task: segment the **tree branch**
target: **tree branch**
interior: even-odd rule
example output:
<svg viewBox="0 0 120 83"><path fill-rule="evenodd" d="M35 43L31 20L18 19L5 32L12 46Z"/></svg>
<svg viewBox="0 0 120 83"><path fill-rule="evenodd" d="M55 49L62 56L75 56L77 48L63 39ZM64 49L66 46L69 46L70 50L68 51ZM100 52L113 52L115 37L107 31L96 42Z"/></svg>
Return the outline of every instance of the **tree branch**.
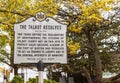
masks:
<svg viewBox="0 0 120 83"><path fill-rule="evenodd" d="M89 83L93 83L91 79L90 74L84 66L82 68L82 72L84 73L86 78L88 82Z"/></svg>
<svg viewBox="0 0 120 83"><path fill-rule="evenodd" d="M111 81L116 80L120 78L120 72L119 74L110 78L110 80L113 80Z"/></svg>
<svg viewBox="0 0 120 83"><path fill-rule="evenodd" d="M24 16L22 17L26 16L30 16L30 17L34 16L34 15L23 13L18 12L14 11L9 11L0 9L0 12L5 12L3 13L7 12L6 13L16 14L20 16Z"/></svg>

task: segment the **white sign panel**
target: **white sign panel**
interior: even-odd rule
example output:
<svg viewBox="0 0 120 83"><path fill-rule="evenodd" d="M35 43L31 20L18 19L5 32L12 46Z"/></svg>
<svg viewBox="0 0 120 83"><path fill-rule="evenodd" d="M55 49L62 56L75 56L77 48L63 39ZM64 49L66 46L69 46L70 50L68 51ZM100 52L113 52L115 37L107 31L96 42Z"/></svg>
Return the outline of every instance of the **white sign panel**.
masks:
<svg viewBox="0 0 120 83"><path fill-rule="evenodd" d="M36 18L32 17L23 22L18 24L14 24L15 37L14 46L14 62L15 64L26 63L37 63L41 60L45 63L67 63L67 53L66 42L66 38L67 26L59 23L54 20L55 19L49 18L44 19L46 20L40 21L34 19Z"/></svg>

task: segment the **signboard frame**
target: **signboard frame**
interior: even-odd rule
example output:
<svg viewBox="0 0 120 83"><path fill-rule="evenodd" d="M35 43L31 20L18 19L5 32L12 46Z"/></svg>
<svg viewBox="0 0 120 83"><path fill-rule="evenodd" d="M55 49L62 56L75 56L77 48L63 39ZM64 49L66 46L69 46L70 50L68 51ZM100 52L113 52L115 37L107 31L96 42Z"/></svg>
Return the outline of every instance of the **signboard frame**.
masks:
<svg viewBox="0 0 120 83"><path fill-rule="evenodd" d="M14 24L14 31L15 31L15 40L14 40L14 44L15 44L14 46L14 64L21 64L21 63L27 63L28 64L28 63L38 63L39 61L43 61L44 63L63 63L63 64L66 64L67 63L67 44L66 44L66 33L67 33L67 25L60 23L54 19L50 17L48 17L46 18L45 15L42 13L42 15L44 15L43 17L43 19L40 18L40 19L38 19L39 16L37 16L37 15L41 15L41 13L36 14L36 17L31 17L26 20L20 23L16 23ZM62 28L66 28L64 30L66 30L64 33L64 35L65 37L64 38L65 40L64 40L64 51L65 53L63 53L64 55L63 55L64 57L60 61L55 61L55 60L53 60L50 62L48 61L47 62L41 59L39 59L40 60L34 61L34 62L30 60L30 61L27 61L27 62L26 61L22 61L23 60L23 58L21 60L20 57L17 56L18 53L16 53L17 51L23 50L23 49L19 49L19 50L17 50L18 48L16 48L17 47L18 41L19 40L19 42L26 43L28 40L20 40L21 38L20 36L22 36L23 37L23 34L21 35L19 34L19 37L17 33L21 33L20 30L17 30L17 29L20 29L22 27L23 28L23 30L21 30L21 31L23 31L22 34L24 31L23 30L26 30L26 26L28 28L28 25L30 25L29 20L31 22L32 21L33 24L38 25L41 24L41 26L38 26L39 29L41 28L41 26L46 25L44 23L46 23L47 25L53 25L53 24L47 24L47 22L51 22L51 21L55 23L56 22L56 25L61 25L61 27L60 26L58 26L59 27L59 30L61 28L62 29ZM37 31L35 33L43 33L42 30L41 31ZM27 44L23 44L23 47L21 46L21 48L23 48L24 47L24 45L27 45ZM32 31L29 31L25 33L32 32ZM61 33L59 31L57 32L58 34ZM48 33L46 31L43 32ZM53 31L55 34L56 32ZM31 49L28 47L28 49ZM36 24L35 22L37 22ZM22 26L24 24L24 26ZM31 38L33 37L31 36ZM64 61L62 61L64 59ZM19 25L22 24L22 25ZM27 50L27 47L26 47ZM22 55L19 55L22 56ZM20 27L18 28L18 27ZM17 32L17 31L19 31ZM62 33L63 34L63 32ZM52 34L52 35L54 35ZM17 44L16 43L17 42ZM25 22L26 22L26 23ZM25 24L24 23L25 23ZM26 24L26 25L25 24ZM32 24L31 24L32 25ZM55 24L54 24L55 25ZM24 35L25 36L25 35ZM57 37L56 37L57 38ZM20 38L20 39L19 39ZM54 41L54 40L53 40ZM23 41L23 42L22 41ZM38 42L38 41L37 41ZM33 42L34 43L34 42ZM22 44L21 44L22 45ZM20 45L19 46L20 46ZM34 47L34 46L33 46ZM31 47L32 48L32 47ZM25 58L25 57L24 57ZM32 58L31 58L32 59Z"/></svg>

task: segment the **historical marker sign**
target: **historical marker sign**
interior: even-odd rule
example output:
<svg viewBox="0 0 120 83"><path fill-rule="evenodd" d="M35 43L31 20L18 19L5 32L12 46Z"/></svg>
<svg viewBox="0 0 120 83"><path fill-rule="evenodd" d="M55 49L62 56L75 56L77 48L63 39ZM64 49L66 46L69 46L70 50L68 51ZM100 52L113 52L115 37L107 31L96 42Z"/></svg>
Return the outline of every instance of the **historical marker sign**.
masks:
<svg viewBox="0 0 120 83"><path fill-rule="evenodd" d="M36 17L32 17L21 23L15 24L14 25L15 36L14 47L14 62L15 64L26 63L39 63L37 62L41 60L45 63L67 63L67 53L66 42L66 38L67 26L63 24L58 23L58 22L51 18L46 18L45 20L39 21L34 18Z"/></svg>

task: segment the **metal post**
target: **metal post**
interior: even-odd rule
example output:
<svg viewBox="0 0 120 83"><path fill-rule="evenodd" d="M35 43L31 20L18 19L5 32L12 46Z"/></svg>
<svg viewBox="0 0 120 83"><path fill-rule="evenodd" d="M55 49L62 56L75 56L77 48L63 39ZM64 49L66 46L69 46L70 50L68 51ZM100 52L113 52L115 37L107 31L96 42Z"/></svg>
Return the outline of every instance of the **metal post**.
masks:
<svg viewBox="0 0 120 83"><path fill-rule="evenodd" d="M40 61L37 63L38 75L39 73L38 78L38 83L43 83L43 63L44 62Z"/></svg>
<svg viewBox="0 0 120 83"><path fill-rule="evenodd" d="M38 83L43 83L43 71L38 71L39 76L38 77Z"/></svg>
<svg viewBox="0 0 120 83"><path fill-rule="evenodd" d="M26 83L27 81L27 66L26 68Z"/></svg>

